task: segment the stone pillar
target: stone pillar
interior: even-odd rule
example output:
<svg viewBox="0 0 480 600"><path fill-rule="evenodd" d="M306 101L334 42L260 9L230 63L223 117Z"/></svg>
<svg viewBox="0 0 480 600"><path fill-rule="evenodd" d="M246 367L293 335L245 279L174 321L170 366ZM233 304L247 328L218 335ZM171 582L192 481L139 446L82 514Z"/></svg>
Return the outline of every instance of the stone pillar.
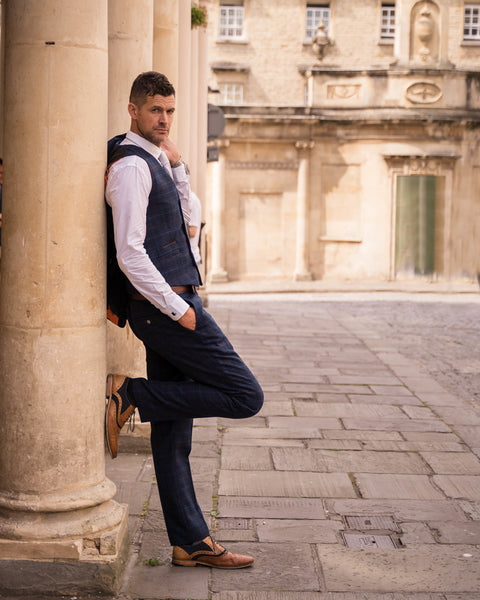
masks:
<svg viewBox="0 0 480 600"><path fill-rule="evenodd" d="M104 412L106 362L105 341L105 214L103 202L103 180L107 126L107 0L17 0L5 2L5 29L5 173L2 239L2 284L0 290L0 488L0 591L39 593L110 592L117 588L126 553L126 507L113 501L116 486L105 477Z"/></svg>
<svg viewBox="0 0 480 600"><path fill-rule="evenodd" d="M153 69L166 75L175 88L178 88L179 64L180 58L178 45L179 41L179 0L154 0L154 18L153 51Z"/></svg>
<svg viewBox="0 0 480 600"><path fill-rule="evenodd" d="M178 51L181 66L179 68L178 75L176 107L176 138L177 146L188 163L191 159L190 137L191 135L191 106L192 98L191 75L191 2L188 0L179 0L179 42Z"/></svg>
<svg viewBox="0 0 480 600"><path fill-rule="evenodd" d="M206 183L207 149L208 106L208 37L205 28L200 28L198 38L198 86L197 109L198 113L197 126L197 179L196 186L197 194L200 198L204 207L205 205Z"/></svg>
<svg viewBox="0 0 480 600"><path fill-rule="evenodd" d="M309 208L308 204L309 188L309 182L310 150L314 147L314 142L307 141L305 142L301 141L296 143L299 160L297 187L297 206L296 229L296 259L294 277L295 280L303 281L312 279L312 275L308 267L308 236Z"/></svg>
<svg viewBox="0 0 480 600"><path fill-rule="evenodd" d="M108 134L109 138L119 133L127 131L130 126L130 119L127 109L129 95L132 82L139 73L152 69L153 31L153 0L108 0Z"/></svg>
<svg viewBox="0 0 480 600"><path fill-rule="evenodd" d="M224 266L224 258L223 237L224 225L222 224L225 205L225 150L228 146L229 142L227 140L218 145L220 146L219 160L211 163L212 184L211 203L212 201L211 214L212 221L211 226L211 266L209 274L209 281L212 283L228 281L228 276Z"/></svg>
<svg viewBox="0 0 480 600"><path fill-rule="evenodd" d="M190 182L192 189L198 194L198 177L199 165L197 164L198 154L198 136L197 136L199 117L199 99L198 95L199 89L198 55L199 45L199 32L197 27L191 30L191 45L190 68L191 77L190 80L190 91L188 112L190 116L189 145L189 154L188 161L191 179Z"/></svg>
<svg viewBox="0 0 480 600"><path fill-rule="evenodd" d="M108 138L130 129L130 119L127 108L130 90L133 81L138 74L152 69L154 19L154 7L153 0L108 0L108 73L109 77L108 98ZM107 326L107 371L135 376L145 376L146 371L144 346L133 334L128 324L123 330L108 321Z"/></svg>

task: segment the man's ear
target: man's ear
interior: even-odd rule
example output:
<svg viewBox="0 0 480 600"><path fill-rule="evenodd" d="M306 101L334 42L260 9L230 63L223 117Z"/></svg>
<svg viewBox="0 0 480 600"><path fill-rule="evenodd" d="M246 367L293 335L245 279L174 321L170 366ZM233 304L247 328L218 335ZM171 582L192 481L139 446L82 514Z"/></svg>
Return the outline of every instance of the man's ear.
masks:
<svg viewBox="0 0 480 600"><path fill-rule="evenodd" d="M128 112L130 116L132 119L136 119L137 118L137 114L138 108L134 103L130 102L128 105Z"/></svg>

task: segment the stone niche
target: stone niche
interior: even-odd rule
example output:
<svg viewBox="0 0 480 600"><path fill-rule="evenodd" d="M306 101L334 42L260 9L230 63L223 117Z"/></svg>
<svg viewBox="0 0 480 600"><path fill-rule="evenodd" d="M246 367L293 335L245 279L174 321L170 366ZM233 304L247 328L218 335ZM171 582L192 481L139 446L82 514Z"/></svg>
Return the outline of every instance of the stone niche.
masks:
<svg viewBox="0 0 480 600"><path fill-rule="evenodd" d="M413 6L410 17L410 46L409 57L411 62L417 63L423 65L437 65L440 58L440 15L438 6L432 2L423 0Z"/></svg>

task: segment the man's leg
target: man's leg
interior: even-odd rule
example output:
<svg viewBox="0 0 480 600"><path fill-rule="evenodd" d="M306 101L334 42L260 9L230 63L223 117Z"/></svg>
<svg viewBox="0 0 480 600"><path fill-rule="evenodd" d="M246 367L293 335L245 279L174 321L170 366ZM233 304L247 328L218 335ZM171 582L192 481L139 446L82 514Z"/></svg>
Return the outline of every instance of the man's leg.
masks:
<svg viewBox="0 0 480 600"><path fill-rule="evenodd" d="M210 534L201 510L197 502L190 469L189 456L191 449L193 419L183 419L174 421L155 421L151 423L151 443L157 483L169 539L172 546L178 545L191 544L204 538ZM146 347L147 367L147 374L150 381L180 381L184 379L183 374L152 350Z"/></svg>
<svg viewBox="0 0 480 600"><path fill-rule="evenodd" d="M142 421L166 421L187 418L210 417L244 418L252 416L260 410L263 402L263 393L257 381L213 319L203 308L200 297L195 294L183 294L184 299L195 307L197 323L195 331L187 330L156 309L149 302L131 302L129 321L133 331L147 346L185 375L186 381L155 381L138 378L129 380L128 389L134 404L138 407Z"/></svg>

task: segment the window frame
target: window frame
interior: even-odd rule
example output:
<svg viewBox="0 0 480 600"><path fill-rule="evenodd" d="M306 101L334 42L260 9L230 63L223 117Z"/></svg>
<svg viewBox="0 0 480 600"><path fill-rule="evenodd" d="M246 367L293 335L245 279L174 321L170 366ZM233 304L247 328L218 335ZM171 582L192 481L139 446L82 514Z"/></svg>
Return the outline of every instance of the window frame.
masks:
<svg viewBox="0 0 480 600"><path fill-rule="evenodd" d="M218 87L220 94L218 100L218 105L229 106L238 106L244 104L244 84L239 82L219 82ZM229 102L229 97L232 99Z"/></svg>
<svg viewBox="0 0 480 600"><path fill-rule="evenodd" d="M464 4L463 21L463 34L462 41L468 43L480 43L480 3L473 3L469 2ZM470 14L469 16L470 22L467 23L467 11L476 11L476 15ZM475 34L470 33L466 33L467 28L470 32L474 29L477 30ZM474 16L477 20L476 24L472 24L471 20Z"/></svg>
<svg viewBox="0 0 480 600"><path fill-rule="evenodd" d="M393 44L395 39L396 33L396 3L393 1L389 2L381 2L380 23L380 42L386 44ZM388 14L383 14L385 10Z"/></svg>
<svg viewBox="0 0 480 600"><path fill-rule="evenodd" d="M311 43L319 23L320 19L323 19L325 26L325 33L329 36L331 29L331 8L330 3L315 3L307 3L305 9L305 16L304 43ZM318 11L318 18L314 14L309 16L309 11ZM312 23L309 27L309 19L310 19Z"/></svg>
<svg viewBox="0 0 480 600"><path fill-rule="evenodd" d="M218 39L222 41L240 41L245 40L245 11L243 2L227 1L219 4L219 19L218 23L219 27L218 34ZM231 11L231 22L229 22L229 14L222 14L224 10ZM222 19L226 20L222 23Z"/></svg>

